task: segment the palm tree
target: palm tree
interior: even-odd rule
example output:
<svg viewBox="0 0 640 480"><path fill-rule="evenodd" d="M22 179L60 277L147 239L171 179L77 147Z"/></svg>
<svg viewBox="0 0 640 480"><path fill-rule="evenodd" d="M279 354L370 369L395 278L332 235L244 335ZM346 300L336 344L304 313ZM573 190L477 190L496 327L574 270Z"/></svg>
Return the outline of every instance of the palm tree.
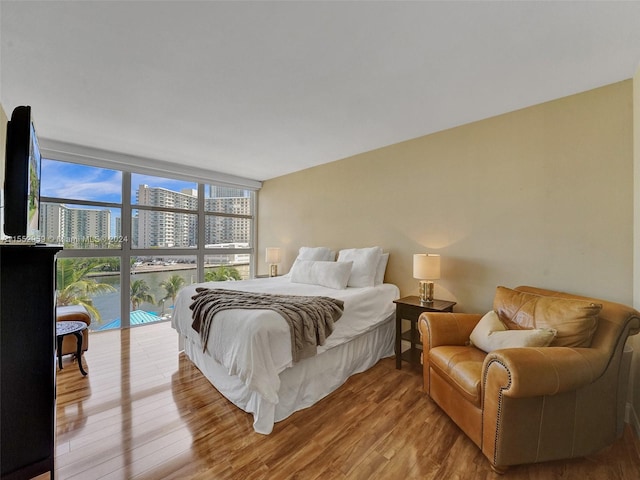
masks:
<svg viewBox="0 0 640 480"><path fill-rule="evenodd" d="M130 290L130 295L132 310L133 311L137 310L140 304L145 302L148 303L155 303L154 296L150 292L150 288L145 280L139 279L141 280L135 280L131 283Z"/></svg>
<svg viewBox="0 0 640 480"><path fill-rule="evenodd" d="M81 305L85 307L93 318L99 323L101 320L101 313L94 307L91 295L107 293L117 291L111 285L104 283L99 283L91 278L87 278L88 274L93 271L102 267L103 263L98 259L82 259L62 258L57 261L57 283L58 289L56 302L58 306Z"/></svg>
<svg viewBox="0 0 640 480"><path fill-rule="evenodd" d="M161 282L160 286L164 288L167 294L160 300L163 302L169 298L171 298L173 304L175 305L175 300L178 292L185 282L184 278L178 274L174 274L166 280Z"/></svg>
<svg viewBox="0 0 640 480"><path fill-rule="evenodd" d="M205 281L220 281L237 280L241 280L242 278L238 270L234 267L222 265L218 267L205 273Z"/></svg>

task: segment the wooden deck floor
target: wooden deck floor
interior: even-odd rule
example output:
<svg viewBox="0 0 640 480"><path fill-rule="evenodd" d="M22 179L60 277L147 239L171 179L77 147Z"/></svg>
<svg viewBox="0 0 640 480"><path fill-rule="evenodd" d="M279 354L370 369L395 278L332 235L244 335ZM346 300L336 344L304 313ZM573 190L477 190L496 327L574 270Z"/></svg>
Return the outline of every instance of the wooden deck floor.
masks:
<svg viewBox="0 0 640 480"><path fill-rule="evenodd" d="M177 337L167 322L154 325L92 334L84 362L89 374L85 379L67 356L64 369L58 372L56 473L57 479L303 479L495 479L578 480L601 479L638 480L640 476L640 442L628 427L622 439L612 446L587 458L514 467L502 477L492 472L487 461L476 447L422 391L420 371L396 370L394 359L385 359L368 371L353 377L337 391L313 407L297 413L276 425L273 434L265 436L252 432L252 417L236 408L217 392L190 362L177 352Z"/></svg>

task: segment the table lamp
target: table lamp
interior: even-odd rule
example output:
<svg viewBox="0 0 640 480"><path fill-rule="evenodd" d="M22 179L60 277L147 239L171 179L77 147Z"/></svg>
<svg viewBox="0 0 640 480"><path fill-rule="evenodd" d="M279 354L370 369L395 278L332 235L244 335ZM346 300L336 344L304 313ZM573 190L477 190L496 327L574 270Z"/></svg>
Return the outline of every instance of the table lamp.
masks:
<svg viewBox="0 0 640 480"><path fill-rule="evenodd" d="M269 276L273 277L277 276L277 265L281 260L281 249L276 247L267 247L266 250L265 261L270 264L270 271Z"/></svg>
<svg viewBox="0 0 640 480"><path fill-rule="evenodd" d="M433 302L434 284L433 280L440 278L440 255L436 254L414 254L413 259L413 277L420 280L419 290L420 294L420 300L422 304L428 304Z"/></svg>

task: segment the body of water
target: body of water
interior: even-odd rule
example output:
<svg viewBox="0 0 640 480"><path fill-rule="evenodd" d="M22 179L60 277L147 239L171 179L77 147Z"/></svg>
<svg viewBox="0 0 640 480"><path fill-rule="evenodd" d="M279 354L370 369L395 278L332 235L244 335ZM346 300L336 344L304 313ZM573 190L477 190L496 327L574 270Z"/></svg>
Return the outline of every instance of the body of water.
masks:
<svg viewBox="0 0 640 480"><path fill-rule="evenodd" d="M159 301L166 295L166 290L159 284L173 275L178 274L185 280L184 285L190 285L197 282L197 271L195 267L189 269L167 270L150 271L131 274L131 281L143 280L149 285L150 291L155 300L155 304L143 303L138 308L148 312L153 312L160 316L172 313L173 305L170 297L163 302ZM102 318L100 323L92 326L96 329L120 317L120 294L121 288L120 275L91 276L96 282L111 285L117 291L93 296L93 303L100 313ZM249 265L236 266L243 278L248 278Z"/></svg>

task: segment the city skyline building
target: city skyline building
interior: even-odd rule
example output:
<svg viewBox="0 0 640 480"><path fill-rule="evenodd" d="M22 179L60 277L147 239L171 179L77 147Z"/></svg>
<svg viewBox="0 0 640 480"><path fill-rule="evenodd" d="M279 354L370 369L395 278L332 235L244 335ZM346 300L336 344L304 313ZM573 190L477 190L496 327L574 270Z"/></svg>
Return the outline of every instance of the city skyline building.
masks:
<svg viewBox="0 0 640 480"><path fill-rule="evenodd" d="M173 190L141 184L136 191L135 202L139 207L132 210L131 226L132 246L136 248L188 248L197 246L198 202L197 189ZM42 202L40 232L48 242L65 243L101 243L122 235L121 216L112 217L111 209L85 208L70 207L64 204ZM231 245L249 247L252 237L251 224L252 205L250 192L241 189L208 185L206 189L204 238L208 248L227 248Z"/></svg>
<svg viewBox="0 0 640 480"><path fill-rule="evenodd" d="M42 202L41 206L40 233L49 243L99 243L108 242L111 238L111 211L106 209L71 208L63 204Z"/></svg>
<svg viewBox="0 0 640 480"><path fill-rule="evenodd" d="M197 191L193 189L184 189L177 191L141 184L136 192L136 203L140 206L167 208L163 210L139 208L134 211L132 221L132 236L134 240L134 247L141 248L164 247L193 247L197 245L197 208L198 202ZM242 244L249 246L251 238L251 222L249 218L239 218L237 215L251 217L251 201L250 192L236 188L209 185L206 190L208 194L204 201L206 215L205 222L205 245L234 244ZM175 209L193 211L194 213L172 211L168 209Z"/></svg>

